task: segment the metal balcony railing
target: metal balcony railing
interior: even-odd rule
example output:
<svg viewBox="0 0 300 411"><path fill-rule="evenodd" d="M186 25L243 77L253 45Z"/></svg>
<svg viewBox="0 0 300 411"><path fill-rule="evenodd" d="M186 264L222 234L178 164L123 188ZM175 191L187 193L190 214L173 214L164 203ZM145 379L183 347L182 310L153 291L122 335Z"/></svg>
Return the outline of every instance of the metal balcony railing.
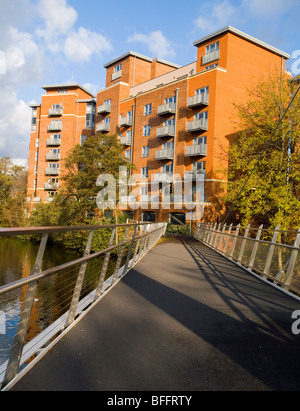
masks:
<svg viewBox="0 0 300 411"><path fill-rule="evenodd" d="M0 385L2 390L7 390L14 382L20 371L24 372L33 359L36 361L43 356L52 345L56 343L66 330L95 304L155 245L164 234L166 229L166 223L134 223L130 224L62 227L0 228L0 238L22 235L38 237L42 236L34 265L29 276L4 284L0 288L0 320L4 318L7 323L0 330L6 329L10 330L8 338L0 339ZM86 248L82 257L72 261L67 260L61 265L43 270L43 261L49 235L59 233L77 233L86 234ZM107 240L103 248L94 249L90 252L95 236L97 241L98 236Z"/></svg>
<svg viewBox="0 0 300 411"><path fill-rule="evenodd" d="M249 225L243 229L240 224L236 226L223 224L211 223L199 223L195 233L196 238L248 270L261 276L282 288L298 295L300 294L300 284L299 280L300 264L300 229L297 231L290 231L280 230L279 224L274 230L270 229L264 229L262 224L259 228L253 228ZM284 238L285 242L278 242L279 238Z"/></svg>
<svg viewBox="0 0 300 411"><path fill-rule="evenodd" d="M126 115L128 116L120 116L119 123L120 127L132 126L132 116Z"/></svg>
<svg viewBox="0 0 300 411"><path fill-rule="evenodd" d="M126 136L124 137L120 137L120 142L122 145L131 146L132 142L131 136Z"/></svg>
<svg viewBox="0 0 300 411"><path fill-rule="evenodd" d="M153 181L156 182L172 182L173 180L173 173L169 172L162 172L160 173L154 173L153 176Z"/></svg>
<svg viewBox="0 0 300 411"><path fill-rule="evenodd" d="M174 137L175 133L175 126L173 125L168 125L163 127L157 128L157 132L156 134L157 138L166 137Z"/></svg>
<svg viewBox="0 0 300 411"><path fill-rule="evenodd" d="M110 123L103 122L99 124L98 124L96 128L97 132L109 132L110 130Z"/></svg>
<svg viewBox="0 0 300 411"><path fill-rule="evenodd" d="M122 75L122 70L119 70L119 71L112 73L112 78L111 76L112 81L113 81L121 77Z"/></svg>
<svg viewBox="0 0 300 411"><path fill-rule="evenodd" d="M189 98L188 101L188 107L192 108L193 107L207 106L209 103L209 97L208 93L204 93L206 94L199 94Z"/></svg>
<svg viewBox="0 0 300 411"><path fill-rule="evenodd" d="M60 174L60 170L59 168L49 167L45 169L45 174L48 175L58 175Z"/></svg>
<svg viewBox="0 0 300 411"><path fill-rule="evenodd" d="M206 131L208 128L208 120L206 119L197 119L199 120L194 120L190 122L187 123L187 131L189 132L193 132L202 131L200 130Z"/></svg>
<svg viewBox="0 0 300 411"><path fill-rule="evenodd" d="M48 110L48 115L51 116L59 116L63 115L63 108L61 107L59 108L52 108Z"/></svg>
<svg viewBox="0 0 300 411"><path fill-rule="evenodd" d="M175 149L172 148L168 149L156 150L155 155L155 159L158 160L173 159L174 155L174 150Z"/></svg>
<svg viewBox="0 0 300 411"><path fill-rule="evenodd" d="M44 185L44 189L47 190L58 190L59 188L59 183L45 183Z"/></svg>
<svg viewBox="0 0 300 411"><path fill-rule="evenodd" d="M98 114L107 114L111 112L111 104L105 103L102 105L98 106L98 111L97 109Z"/></svg>
<svg viewBox="0 0 300 411"><path fill-rule="evenodd" d="M61 139L55 138L49 138L51 139L47 139L47 146L60 146L61 144Z"/></svg>
<svg viewBox="0 0 300 411"><path fill-rule="evenodd" d="M206 54L202 56L202 65L204 65L208 63L216 60L220 58L220 51L219 49L212 52Z"/></svg>
<svg viewBox="0 0 300 411"><path fill-rule="evenodd" d="M62 122L60 121L52 121L48 126L48 131L61 131L62 129Z"/></svg>
<svg viewBox="0 0 300 411"><path fill-rule="evenodd" d="M60 153L47 153L46 156L46 160L49 161L60 160L60 157L61 159Z"/></svg>
<svg viewBox="0 0 300 411"><path fill-rule="evenodd" d="M163 105L158 106L158 115L164 115L173 114L175 113L176 105L174 102L170 102Z"/></svg>
<svg viewBox="0 0 300 411"><path fill-rule="evenodd" d="M207 144L203 143L201 144L196 144L189 146L186 147L186 156L206 156L207 154Z"/></svg>

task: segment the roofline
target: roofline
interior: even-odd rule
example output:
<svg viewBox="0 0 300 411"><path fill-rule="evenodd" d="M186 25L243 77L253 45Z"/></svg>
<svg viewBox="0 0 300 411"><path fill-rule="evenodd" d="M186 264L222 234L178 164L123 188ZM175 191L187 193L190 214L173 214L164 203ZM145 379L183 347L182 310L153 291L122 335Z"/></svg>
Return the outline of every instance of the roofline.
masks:
<svg viewBox="0 0 300 411"><path fill-rule="evenodd" d="M109 62L104 65L104 68L106 68L125 58L129 56L137 57L144 60L151 62L157 61L164 64L168 65L172 67L177 68L181 67L181 66L174 63L169 62L159 58L150 58L141 54L137 53L133 51L130 51L116 58Z"/></svg>
<svg viewBox="0 0 300 411"><path fill-rule="evenodd" d="M72 87L77 87L81 89L87 93L93 98L97 97L91 92L87 89L81 85L77 83L64 83L66 84L62 84L46 85L42 86L42 88L46 90L53 89Z"/></svg>
<svg viewBox="0 0 300 411"><path fill-rule="evenodd" d="M269 50L289 60L290 56L290 55L264 42L245 33L231 26L227 26L223 28L194 42L194 46L198 46L199 44L204 42L223 33L230 32L247 40L251 42Z"/></svg>

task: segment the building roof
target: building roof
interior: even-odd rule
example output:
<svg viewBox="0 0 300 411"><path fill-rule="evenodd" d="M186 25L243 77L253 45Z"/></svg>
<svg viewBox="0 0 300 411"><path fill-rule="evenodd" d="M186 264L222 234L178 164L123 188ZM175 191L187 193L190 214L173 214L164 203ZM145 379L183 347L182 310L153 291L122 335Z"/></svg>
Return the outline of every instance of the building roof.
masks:
<svg viewBox="0 0 300 411"><path fill-rule="evenodd" d="M41 87L45 90L57 89L64 88L79 88L86 92L87 93L92 97L95 98L96 96L91 92L81 85L77 83L64 83L66 84L45 85Z"/></svg>
<svg viewBox="0 0 300 411"><path fill-rule="evenodd" d="M147 61L152 62L156 61L161 63L172 67L177 68L181 67L181 66L164 60L159 58L150 58L148 57L132 51L130 51L126 53L105 64L104 67L105 68L106 68L127 57L130 56L136 57Z"/></svg>
<svg viewBox="0 0 300 411"><path fill-rule="evenodd" d="M228 32L230 32L251 42L262 47L271 51L289 60L290 56L290 55L266 43L262 42L262 41L251 36L231 26L227 26L223 28L194 42L194 46L198 46L202 43L215 37L221 34Z"/></svg>

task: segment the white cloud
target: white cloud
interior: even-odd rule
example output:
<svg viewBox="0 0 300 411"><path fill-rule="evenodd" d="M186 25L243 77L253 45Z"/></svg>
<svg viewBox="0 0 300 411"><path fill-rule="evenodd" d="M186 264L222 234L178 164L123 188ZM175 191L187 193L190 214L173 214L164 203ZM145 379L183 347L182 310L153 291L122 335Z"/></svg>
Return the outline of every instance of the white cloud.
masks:
<svg viewBox="0 0 300 411"><path fill-rule="evenodd" d="M139 42L145 44L148 48L152 54L152 57L167 58L171 59L175 57L175 52L171 44L162 33L159 29L150 33L146 35L147 34L136 33L128 38L128 42Z"/></svg>
<svg viewBox="0 0 300 411"><path fill-rule="evenodd" d="M92 55L96 55L101 56L103 52L107 51L111 51L112 47L110 41L102 35L98 33L88 30L80 26L79 31L70 33L65 42L64 49L64 53L67 58L71 61L77 63L86 62L90 61Z"/></svg>
<svg viewBox="0 0 300 411"><path fill-rule="evenodd" d="M200 15L195 21L195 25L203 32L212 32L217 29L223 28L223 27L231 24L232 19L234 19L238 12L238 8L231 4L229 0L224 0L224 1L214 4L210 2L206 2L201 8Z"/></svg>
<svg viewBox="0 0 300 411"><path fill-rule="evenodd" d="M38 34L43 37L47 39L56 38L57 35L62 34L67 34L74 25L77 20L78 16L77 11L72 7L68 5L66 0L39 0L38 10L46 26L38 29Z"/></svg>

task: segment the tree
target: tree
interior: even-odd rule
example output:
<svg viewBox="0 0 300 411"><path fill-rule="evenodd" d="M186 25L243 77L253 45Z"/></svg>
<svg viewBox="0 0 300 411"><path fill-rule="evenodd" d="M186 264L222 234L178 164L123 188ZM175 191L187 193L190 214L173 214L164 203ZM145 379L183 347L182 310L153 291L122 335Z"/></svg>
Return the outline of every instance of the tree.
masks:
<svg viewBox="0 0 300 411"><path fill-rule="evenodd" d="M119 166L125 166L130 170L134 168L122 155L123 148L120 144L116 135L102 134L98 134L88 138L82 145L77 145L70 150L64 162L64 166L65 172L62 178L63 186L52 202L48 204L39 204L32 213L30 220L32 225L40 226L53 225L61 226L68 225L76 225L95 224L97 215L100 211L97 207L96 202L96 198L100 188L96 184L98 176L102 174L109 174L113 176L118 183L119 179ZM67 233L64 237L64 243L72 241ZM83 243L85 240L85 234L83 234Z"/></svg>
<svg viewBox="0 0 300 411"><path fill-rule="evenodd" d="M250 90L249 99L245 104L235 105L239 118L238 127L239 131L231 141L229 151L229 178L228 191L225 199L227 203L240 217L245 225L249 223L262 224L274 227L280 224L282 228L294 228L300 226L300 205L299 201L300 187L300 139L300 91L296 96L292 104L281 122L280 121L286 110L299 85L288 78L282 77L276 73L271 73Z"/></svg>
<svg viewBox="0 0 300 411"><path fill-rule="evenodd" d="M0 160L0 225L3 227L10 227L23 226L25 222L24 206L26 197L27 169L24 167L13 164L13 161L8 157L2 157Z"/></svg>

